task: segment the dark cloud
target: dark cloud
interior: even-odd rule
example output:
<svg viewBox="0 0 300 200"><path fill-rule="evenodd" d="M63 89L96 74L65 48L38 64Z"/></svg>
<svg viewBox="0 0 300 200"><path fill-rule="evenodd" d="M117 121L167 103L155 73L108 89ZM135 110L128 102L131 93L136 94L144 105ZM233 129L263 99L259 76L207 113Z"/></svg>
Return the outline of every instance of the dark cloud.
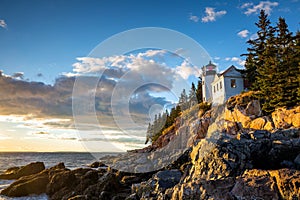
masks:
<svg viewBox="0 0 300 200"><path fill-rule="evenodd" d="M39 77L43 77L43 74L41 73L37 73L36 76Z"/></svg>
<svg viewBox="0 0 300 200"><path fill-rule="evenodd" d="M90 103L90 99L86 98L90 92L91 97L95 97L95 104L93 106L96 110L98 117L107 123L111 120L113 120L111 103L114 90L118 82L110 77L106 76L98 77L89 76L71 77L62 76L56 79L54 85L47 85L41 82L30 82L3 75L0 75L0 115L5 115L14 114L19 115L34 114L41 117L54 116L72 118L72 98L74 83L76 87L76 97L80 98L82 96L82 101L86 101L86 104ZM128 99L126 107L129 107L132 115L139 116L136 118L146 119L148 116L148 109L154 104L159 104L163 105L169 102L163 98L157 98L150 95L148 91L163 91L167 88L154 84L149 84L140 87L132 94L132 98ZM69 128L74 127L72 123L67 122L64 124L60 124L48 122L47 126L61 126ZM126 85L122 85L121 92L126 93ZM124 107L120 107L119 113L121 112ZM128 78L125 82L128 83Z"/></svg>

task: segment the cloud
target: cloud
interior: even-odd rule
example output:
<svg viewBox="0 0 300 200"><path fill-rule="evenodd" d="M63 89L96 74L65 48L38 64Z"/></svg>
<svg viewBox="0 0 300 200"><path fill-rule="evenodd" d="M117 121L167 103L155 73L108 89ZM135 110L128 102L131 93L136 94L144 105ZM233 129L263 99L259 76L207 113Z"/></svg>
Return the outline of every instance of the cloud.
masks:
<svg viewBox="0 0 300 200"><path fill-rule="evenodd" d="M177 55L161 50L149 50L135 54L121 55L116 55L103 58L79 57L73 65L73 71L70 73L66 73L56 79L53 85L47 85L41 82L30 82L21 79L23 73L16 73L12 76L7 76L3 72L0 78L0 115L24 115L31 114L34 116L43 118L52 117L71 119L73 115L72 104L72 100L76 98L91 109L82 108L87 115L91 114L95 111L102 125L116 127L113 116L113 109L116 103L117 111L122 114L126 112L126 109L130 108L130 112L137 120L145 122L149 117L149 109L154 105L160 105L163 107L171 103L168 96L165 98L158 93L166 94L172 90L179 76L182 76L184 82L192 75L199 76L200 72L196 66L192 66L188 61L178 57L179 62L170 67L166 63L167 59ZM45 122L42 126L48 126L53 128L62 127L69 130L75 126L70 121L64 122L54 122ZM76 97L72 96L75 80L76 82ZM181 86L175 89L181 90Z"/></svg>
<svg viewBox="0 0 300 200"><path fill-rule="evenodd" d="M123 97L134 92L137 86L143 86L143 90L149 94L148 96L144 95L138 95L134 102L127 102L126 106L130 106L134 114L144 114L139 118L148 117L148 113L145 113L151 104L164 104L169 101L156 97L150 95L151 92L161 92L171 88L176 74L173 69L163 64L156 62L153 57L163 56L166 51L158 50L150 50L143 53L139 53L135 55L128 55L114 56L103 58L95 58L85 57L77 58L77 62L73 64L74 71L68 76L61 76L56 79L54 85L47 85L41 82L29 82L22 79L23 73L19 72L9 77L1 72L0 79L0 115L23 115L32 114L36 116L45 117L58 116L72 118L72 101L73 87L77 76L81 78L76 87L77 95L86 97L89 94L95 96L95 107L97 114L103 118L107 118L112 116L111 103L114 90L118 86L117 96ZM165 87L159 87L149 84L144 87L144 83L158 83ZM81 99L89 106L91 99ZM56 122L47 124L51 126L56 126ZM103 72L100 80L98 75Z"/></svg>
<svg viewBox="0 0 300 200"><path fill-rule="evenodd" d="M230 61L234 62L239 65L242 66L246 65L245 64L245 60L240 59L242 58L234 57L227 57L226 56L225 61Z"/></svg>
<svg viewBox="0 0 300 200"><path fill-rule="evenodd" d="M23 79L24 77L24 72L17 72L13 74L12 77L18 79Z"/></svg>
<svg viewBox="0 0 300 200"><path fill-rule="evenodd" d="M220 17L226 14L227 12L224 10L215 12L215 8L210 7L206 7L205 10L205 12L206 16L202 17L201 21L205 23L209 22L216 21L216 18L219 17Z"/></svg>
<svg viewBox="0 0 300 200"><path fill-rule="evenodd" d="M183 79L187 80L190 76L195 75L193 76L199 77L201 73L200 69L196 68L198 67L193 66L188 62L185 60L181 63L181 65L176 67L176 73L180 75Z"/></svg>
<svg viewBox="0 0 300 200"><path fill-rule="evenodd" d="M242 38L244 38L248 37L249 33L249 31L245 29L246 30L243 30L237 33L238 36Z"/></svg>
<svg viewBox="0 0 300 200"><path fill-rule="evenodd" d="M257 33L255 33L250 36L250 40L254 40L258 38L258 37Z"/></svg>
<svg viewBox="0 0 300 200"><path fill-rule="evenodd" d="M0 20L0 27L5 28L6 30L7 26L7 25L5 21L1 19Z"/></svg>
<svg viewBox="0 0 300 200"><path fill-rule="evenodd" d="M191 21L198 22L199 21L199 17L195 15L190 14L189 20L190 19Z"/></svg>
<svg viewBox="0 0 300 200"><path fill-rule="evenodd" d="M243 9L249 7L253 5L253 3L245 3L241 5L243 6L239 7Z"/></svg>
<svg viewBox="0 0 300 200"><path fill-rule="evenodd" d="M259 4L255 5L251 3L249 3L243 4L241 8L247 10L244 13L244 14L249 15L254 14L252 13L256 14L260 12L260 10L265 10L266 13L269 14L272 12L273 7L275 7L279 5L279 3L278 2L264 1L260 1Z"/></svg>
<svg viewBox="0 0 300 200"><path fill-rule="evenodd" d="M277 10L283 12L287 13L291 12L290 8L286 7L284 8L279 9Z"/></svg>

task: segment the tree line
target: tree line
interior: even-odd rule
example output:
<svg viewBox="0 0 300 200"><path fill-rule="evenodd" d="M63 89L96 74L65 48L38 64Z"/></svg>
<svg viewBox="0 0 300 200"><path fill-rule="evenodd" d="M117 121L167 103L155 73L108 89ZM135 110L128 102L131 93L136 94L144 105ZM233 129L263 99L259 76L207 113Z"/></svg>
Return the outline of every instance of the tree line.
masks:
<svg viewBox="0 0 300 200"><path fill-rule="evenodd" d="M258 22L254 24L258 27L257 38L248 40L247 42L249 46L246 54L242 54L242 56L246 56L245 69L245 77L251 85L250 90L259 91L258 96L262 101L262 108L266 113L270 113L278 107L291 107L300 104L300 89L299 85L300 81L300 33L299 31L295 34L289 31L288 26L284 18L280 17L275 25L272 25L267 15L264 10L261 10Z"/></svg>
<svg viewBox="0 0 300 200"><path fill-rule="evenodd" d="M179 114L184 111L197 104L202 102L202 82L200 77L198 81L197 88L194 83L192 83L191 88L189 92L189 94L187 94L185 89L183 89L179 98L178 104L169 111L167 109L165 112L161 113L155 115L153 122L149 123L148 126L147 131L146 144L150 140L153 142L157 140L157 138L161 135L164 130L172 126L176 120L177 117L181 115Z"/></svg>

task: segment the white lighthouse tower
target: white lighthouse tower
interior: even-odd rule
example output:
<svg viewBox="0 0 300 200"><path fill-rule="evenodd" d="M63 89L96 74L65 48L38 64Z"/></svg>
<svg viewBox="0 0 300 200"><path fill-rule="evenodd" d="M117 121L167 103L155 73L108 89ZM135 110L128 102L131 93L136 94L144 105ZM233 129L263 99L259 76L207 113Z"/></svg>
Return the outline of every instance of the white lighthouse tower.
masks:
<svg viewBox="0 0 300 200"><path fill-rule="evenodd" d="M208 65L202 67L202 85L203 97L203 101L208 102L212 102L212 84L215 78L215 76L217 73L217 66L211 63L211 60Z"/></svg>

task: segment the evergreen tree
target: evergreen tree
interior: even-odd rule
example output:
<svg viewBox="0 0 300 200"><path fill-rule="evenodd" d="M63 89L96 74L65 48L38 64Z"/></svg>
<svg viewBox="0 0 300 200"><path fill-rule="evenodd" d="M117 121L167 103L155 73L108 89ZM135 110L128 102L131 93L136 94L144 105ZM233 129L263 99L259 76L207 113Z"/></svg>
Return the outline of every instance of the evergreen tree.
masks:
<svg viewBox="0 0 300 200"><path fill-rule="evenodd" d="M272 102L270 102L276 98L276 95L274 91L278 91L282 88L277 84L278 82L277 72L280 68L280 66L276 58L277 53L277 49L275 45L276 41L275 34L276 30L277 29L269 25L268 29L268 33L266 38L264 50L260 53L261 66L257 67L257 71L258 75L256 79L256 85L257 87L260 91L260 95L265 101L263 105L263 109L267 112L271 112L273 108Z"/></svg>
<svg viewBox="0 0 300 200"><path fill-rule="evenodd" d="M200 103L203 101L202 88L202 80L199 76L199 78L196 91L196 98L199 104Z"/></svg>
<svg viewBox="0 0 300 200"><path fill-rule="evenodd" d="M274 105L271 104L271 106L276 107L286 106L289 107L297 104L297 91L299 87L299 83L297 79L298 75L298 68L299 56L295 56L295 48L296 50L295 42L295 38L292 33L288 30L288 26L283 18L279 18L279 20L277 24L278 30L277 29L278 35L277 33L276 43L278 51L277 56L277 61L280 66L277 71L278 79L278 85L281 89L281 92L277 90L277 97L274 101Z"/></svg>
<svg viewBox="0 0 300 200"><path fill-rule="evenodd" d="M179 99L178 105L180 106L182 111L186 110L189 106L188 103L188 97L184 88Z"/></svg>
<svg viewBox="0 0 300 200"><path fill-rule="evenodd" d="M299 31L295 36L288 30L288 26L283 18L279 18L278 23L273 28L264 11L261 11L258 23L255 24L258 28L257 34L258 38L254 40L249 40L247 43L251 46L247 49L248 53L244 56L247 56L245 67L246 78L252 83L252 90L260 90L260 96L263 100L263 110L268 113L270 113L277 107L285 106L289 107L297 105L300 101L299 80L300 64L299 41Z"/></svg>
<svg viewBox="0 0 300 200"><path fill-rule="evenodd" d="M259 90L259 86L257 83L257 79L259 75L258 71L260 67L264 65L263 53L264 53L266 46L266 42L269 36L270 32L269 33L270 27L270 20L268 19L268 15L266 14L264 10L261 10L258 23L255 23L259 30L257 32L257 38L252 40L252 39L248 40L247 42L250 46L251 47L247 48L248 53L246 54L242 54L242 56L247 56L245 65L246 71L246 78L251 85L251 89L255 90Z"/></svg>
<svg viewBox="0 0 300 200"><path fill-rule="evenodd" d="M198 103L197 101L196 92L196 88L194 83L192 83L191 89L190 89L188 101L189 101L189 107L193 107L192 106L197 104Z"/></svg>

